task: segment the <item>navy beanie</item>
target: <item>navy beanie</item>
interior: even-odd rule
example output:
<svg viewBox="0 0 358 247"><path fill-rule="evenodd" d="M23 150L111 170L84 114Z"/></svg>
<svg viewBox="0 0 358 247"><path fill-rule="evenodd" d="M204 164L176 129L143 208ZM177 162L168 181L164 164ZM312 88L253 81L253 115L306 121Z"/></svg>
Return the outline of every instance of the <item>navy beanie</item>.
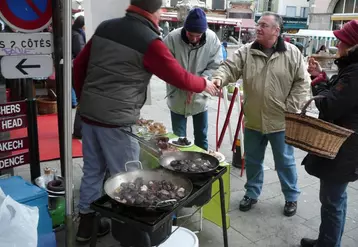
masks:
<svg viewBox="0 0 358 247"><path fill-rule="evenodd" d="M208 27L206 15L204 11L200 8L195 8L191 10L190 11L185 21L184 25L184 29L189 32L196 33L205 33Z"/></svg>

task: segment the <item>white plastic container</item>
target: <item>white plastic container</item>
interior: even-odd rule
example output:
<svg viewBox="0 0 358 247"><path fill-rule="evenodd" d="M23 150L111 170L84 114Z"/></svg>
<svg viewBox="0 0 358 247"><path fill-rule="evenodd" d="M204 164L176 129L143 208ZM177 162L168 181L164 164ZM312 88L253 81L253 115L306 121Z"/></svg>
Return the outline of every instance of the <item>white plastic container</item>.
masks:
<svg viewBox="0 0 358 247"><path fill-rule="evenodd" d="M165 242L158 246L159 247L199 247L199 241L195 233L185 228L181 227L180 226L178 230L175 230L179 227L173 225L172 229L173 233Z"/></svg>

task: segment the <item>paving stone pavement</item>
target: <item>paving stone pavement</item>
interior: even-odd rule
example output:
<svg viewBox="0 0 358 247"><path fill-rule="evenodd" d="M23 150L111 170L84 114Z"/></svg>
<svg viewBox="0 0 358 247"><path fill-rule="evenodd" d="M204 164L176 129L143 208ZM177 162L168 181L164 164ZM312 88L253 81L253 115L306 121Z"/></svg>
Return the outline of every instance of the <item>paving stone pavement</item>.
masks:
<svg viewBox="0 0 358 247"><path fill-rule="evenodd" d="M239 202L244 194L245 175L241 178L239 169L233 168L231 172L231 191L230 208L231 226L228 232L229 236L229 246L234 247L288 247L299 246L299 242L302 237L317 237L320 220L319 183L318 179L308 175L300 164L305 155L304 151L296 150L296 157L298 176L298 182L302 192L299 199L297 215L289 218L282 215L284 200L277 175L275 171L271 147L268 146L265 158L265 164L268 168L265 172L265 181L262 193L258 203L250 212L242 212L238 210ZM165 84L155 77L151 83L152 95L152 105L145 106L142 111L143 117L163 122L170 130L170 115L165 100ZM350 184L348 190L348 208L346 228L342 242L342 247L358 247L358 182ZM214 247L223 246L222 229L204 219L202 232L198 234L201 247ZM212 149L215 144L215 134L217 99L212 99L209 104L209 143ZM80 180L82 175L83 159L73 159L75 194L75 205L78 201ZM110 235L98 240L97 247L109 247L120 246ZM231 145L227 134L220 151L226 156L227 160L231 161ZM16 174L29 179L29 168L25 166L15 169ZM194 217L186 227L195 231L198 227L198 217ZM64 232L58 232L57 237L59 247L65 246ZM59 161L43 162L42 167L49 166L60 169ZM238 117L238 112L234 110L232 118L233 130ZM192 137L193 130L191 121L188 121L188 136ZM222 106L220 122L222 127L226 114Z"/></svg>

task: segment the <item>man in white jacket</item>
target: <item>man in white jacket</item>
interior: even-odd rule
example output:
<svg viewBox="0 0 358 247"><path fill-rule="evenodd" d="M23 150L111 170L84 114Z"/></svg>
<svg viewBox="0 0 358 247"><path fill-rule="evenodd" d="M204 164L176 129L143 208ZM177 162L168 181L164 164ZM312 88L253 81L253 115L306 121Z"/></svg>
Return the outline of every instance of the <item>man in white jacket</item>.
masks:
<svg viewBox="0 0 358 247"><path fill-rule="evenodd" d="M183 67L188 71L199 76L207 77L210 80L213 71L217 69L222 61L223 57L220 41L217 36L212 30L208 29L208 26L205 12L199 8L194 8L189 13L186 19L183 27L172 31L165 37L164 41L174 56ZM186 129L187 123L187 118L192 115L193 118L195 145L207 150L208 148L207 134L208 128L208 122L207 103L209 96L202 93L196 94L182 90L168 84L167 89L167 100L168 106L171 111L171 115L172 127L174 134L180 137L186 137L187 133Z"/></svg>

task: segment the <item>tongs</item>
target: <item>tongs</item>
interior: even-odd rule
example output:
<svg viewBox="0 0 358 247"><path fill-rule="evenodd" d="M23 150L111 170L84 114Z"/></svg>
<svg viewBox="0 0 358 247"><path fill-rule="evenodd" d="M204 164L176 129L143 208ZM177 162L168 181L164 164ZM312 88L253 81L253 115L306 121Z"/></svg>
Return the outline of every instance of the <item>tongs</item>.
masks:
<svg viewBox="0 0 358 247"><path fill-rule="evenodd" d="M122 129L121 130L121 131L130 136L136 139L141 145L142 143L142 148L147 151L154 155L154 156L159 157L163 154L162 153L161 149L153 147L153 143L149 141L144 140L143 138L135 134L130 131L129 131Z"/></svg>

